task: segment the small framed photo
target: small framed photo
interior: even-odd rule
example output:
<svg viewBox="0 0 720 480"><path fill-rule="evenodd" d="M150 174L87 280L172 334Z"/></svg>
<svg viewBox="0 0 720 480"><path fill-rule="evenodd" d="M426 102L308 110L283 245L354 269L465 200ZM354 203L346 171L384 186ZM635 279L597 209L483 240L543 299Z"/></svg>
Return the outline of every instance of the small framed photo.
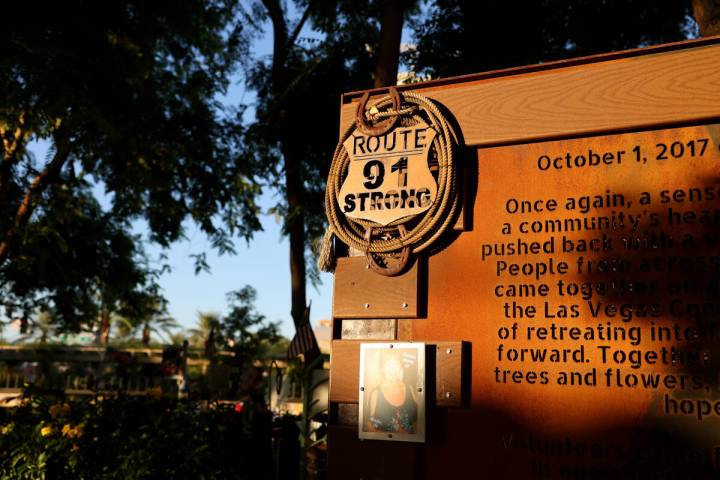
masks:
<svg viewBox="0 0 720 480"><path fill-rule="evenodd" d="M362 343L360 349L359 422L359 438L396 441L425 442L425 343L415 343L391 342L393 343Z"/></svg>

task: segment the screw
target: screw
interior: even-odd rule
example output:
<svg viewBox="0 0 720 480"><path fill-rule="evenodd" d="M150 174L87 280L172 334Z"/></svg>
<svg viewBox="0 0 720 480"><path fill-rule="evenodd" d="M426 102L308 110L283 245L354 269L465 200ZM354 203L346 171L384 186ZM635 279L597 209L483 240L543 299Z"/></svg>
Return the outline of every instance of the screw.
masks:
<svg viewBox="0 0 720 480"><path fill-rule="evenodd" d="M450 399L452 396L451 392L446 392L445 397L448 399Z"/></svg>
<svg viewBox="0 0 720 480"><path fill-rule="evenodd" d="M360 391L364 391L364 387L360 387Z"/></svg>
<svg viewBox="0 0 720 480"><path fill-rule="evenodd" d="M395 345L391 344L390 343L389 348L393 348L394 346Z"/></svg>
<svg viewBox="0 0 720 480"><path fill-rule="evenodd" d="M364 306L365 309L369 309L370 308L370 304L369 303L365 303Z"/></svg>
<svg viewBox="0 0 720 480"><path fill-rule="evenodd" d="M446 354L450 355L451 353L452 355L452 350L451 348L447 348L446 350Z"/></svg>
<svg viewBox="0 0 720 480"><path fill-rule="evenodd" d="M422 387L418 387L418 392L422 392L423 391Z"/></svg>
<svg viewBox="0 0 720 480"><path fill-rule="evenodd" d="M402 308L408 308L408 303L403 303L402 306Z"/></svg>

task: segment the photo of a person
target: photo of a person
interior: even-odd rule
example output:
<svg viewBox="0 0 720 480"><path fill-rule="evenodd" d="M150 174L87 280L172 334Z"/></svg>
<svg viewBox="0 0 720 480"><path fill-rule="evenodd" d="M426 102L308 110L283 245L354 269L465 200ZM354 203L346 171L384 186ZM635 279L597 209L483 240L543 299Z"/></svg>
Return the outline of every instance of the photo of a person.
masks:
<svg viewBox="0 0 720 480"><path fill-rule="evenodd" d="M424 441L424 344L404 343L382 344L361 344L361 386L360 390L361 420L359 427L360 438L388 439L410 441Z"/></svg>
<svg viewBox="0 0 720 480"><path fill-rule="evenodd" d="M376 431L410 433L415 433L415 426L417 419L417 404L414 390L403 381L404 376L402 360L400 351L383 351L381 355L382 382L370 392L369 404L368 431Z"/></svg>

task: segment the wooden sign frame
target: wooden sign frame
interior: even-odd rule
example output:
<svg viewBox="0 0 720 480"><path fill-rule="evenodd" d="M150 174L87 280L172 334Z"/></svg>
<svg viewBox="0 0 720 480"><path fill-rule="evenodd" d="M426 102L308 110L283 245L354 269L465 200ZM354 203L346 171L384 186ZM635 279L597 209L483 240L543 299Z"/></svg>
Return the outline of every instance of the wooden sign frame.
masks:
<svg viewBox="0 0 720 480"><path fill-rule="evenodd" d="M473 209L477 177L478 158L490 158L500 163L504 157L494 153L508 147L612 135L647 134L650 139L656 130L720 123L720 36L659 46L400 86L397 90L417 92L439 103L454 117L464 140L470 175L468 206ZM546 466L536 450L544 445L535 438L542 433L542 424L522 439L523 423L531 413L501 409L485 401L487 385L475 385L479 366L473 357L470 408L444 407L435 393L428 400L427 444L399 444L384 442L381 449L372 441L357 441L359 406L345 387L346 379L333 379L333 375L345 375L354 368L335 359L331 380L329 451L329 478L369 477L396 478L464 478L481 456L488 475L499 478L527 478L517 459L520 454L532 458L532 476L554 478L562 474L562 466ZM414 317L392 312L363 316L364 303L374 304L372 297L361 291L336 293L337 297L367 299L353 315L334 311L333 342L361 342L367 339L389 342L408 341L429 343L468 340L456 333L462 331L447 304L467 298L469 286L461 291L446 287L456 281L451 270L440 266L437 258L447 258L446 251L429 256L425 270L414 283L418 302L422 307ZM353 121L362 92L350 92L341 98L340 132L344 131ZM593 464L575 465L564 457L566 478L599 475ZM495 341L475 338L472 345L472 357L496 348ZM608 424L608 437L641 441L642 431L611 431ZM457 251L467 233L461 233L446 249ZM454 263L480 262L468 252ZM466 223L475 231L487 227L478 223L475 211L475 221ZM340 275L335 281L348 285L354 279ZM526 406L534 404L532 398L510 402ZM375 99L386 94L382 90L368 91ZM438 380L428 374L428 389ZM548 425L558 427L547 418L541 418ZM534 402L543 402L540 394ZM566 422L575 421L567 414ZM637 411L638 419L646 413ZM478 323L488 320L476 317ZM343 343L343 351L351 346Z"/></svg>

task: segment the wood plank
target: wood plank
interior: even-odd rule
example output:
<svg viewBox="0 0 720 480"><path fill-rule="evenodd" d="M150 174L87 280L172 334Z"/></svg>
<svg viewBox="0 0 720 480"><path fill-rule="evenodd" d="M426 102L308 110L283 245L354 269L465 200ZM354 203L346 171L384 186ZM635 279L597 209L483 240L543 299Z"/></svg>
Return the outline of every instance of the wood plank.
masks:
<svg viewBox="0 0 720 480"><path fill-rule="evenodd" d="M460 125L466 145L485 146L525 142L535 140L603 133L697 122L718 118L717 106L720 101L720 45L716 41L690 50L686 48L626 58L618 55L592 63L560 63L542 70L519 73L515 70L442 86L419 83L408 86L405 90L424 94L446 106ZM355 114L357 97L352 94L345 96L341 112L341 132L351 123Z"/></svg>
<svg viewBox="0 0 720 480"><path fill-rule="evenodd" d="M436 344L435 367L436 374L435 393L435 402L437 407L461 407L467 404L466 392L470 390L466 388L465 383L470 380L463 370L463 361L465 357L463 350L463 342L456 342L439 342Z"/></svg>
<svg viewBox="0 0 720 480"><path fill-rule="evenodd" d="M434 359L434 366L429 359L427 375L431 375L434 369L436 381L427 388L435 387L436 405L443 407L460 407L466 405L468 388L465 384L469 379L463 360L469 350L463 342L457 341L444 341L442 342L425 342L436 346L436 353ZM332 345L330 372L329 401L347 404L359 402L359 368L360 344L372 342L368 340L333 340Z"/></svg>
<svg viewBox="0 0 720 480"><path fill-rule="evenodd" d="M388 277L378 274L367 268L365 257L346 257L338 259L334 281L333 314L334 318L353 319L392 318L416 318L418 314L418 261L405 273L394 277Z"/></svg>
<svg viewBox="0 0 720 480"><path fill-rule="evenodd" d="M420 453L422 449L422 445L405 442L391 442L371 440L359 441L357 427L337 425L328 425L328 443L333 446L328 455L328 478L341 480L352 479L378 479L411 480L420 478Z"/></svg>
<svg viewBox="0 0 720 480"><path fill-rule="evenodd" d="M330 361L330 373L329 398L329 402L348 403L358 403L359 399L359 366L360 342L368 342L368 340L334 340L332 343Z"/></svg>

